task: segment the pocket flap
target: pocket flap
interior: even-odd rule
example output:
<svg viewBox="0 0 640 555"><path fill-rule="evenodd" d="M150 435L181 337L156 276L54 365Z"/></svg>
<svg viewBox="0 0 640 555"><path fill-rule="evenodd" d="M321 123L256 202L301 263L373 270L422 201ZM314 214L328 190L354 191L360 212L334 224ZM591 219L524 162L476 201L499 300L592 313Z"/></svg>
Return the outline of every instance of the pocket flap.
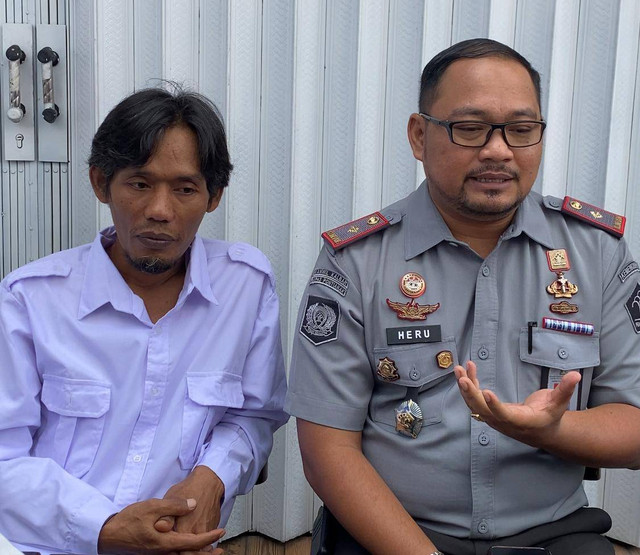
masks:
<svg viewBox="0 0 640 555"><path fill-rule="evenodd" d="M580 335L538 328L532 329L531 353L529 353L528 328L521 328L519 343L520 359L525 362L545 367L566 370L580 369L594 367L600 365L599 348L599 333L595 331L594 335Z"/></svg>
<svg viewBox="0 0 640 555"><path fill-rule="evenodd" d="M240 375L222 371L215 373L187 373L187 389L189 398L194 402L200 405L207 406L218 406L236 408L242 407L244 400Z"/></svg>
<svg viewBox="0 0 640 555"><path fill-rule="evenodd" d="M44 374L41 398L42 402L50 411L64 416L94 418L102 417L110 408L110 386L105 383L92 380L76 379Z"/></svg>
<svg viewBox="0 0 640 555"><path fill-rule="evenodd" d="M449 339L434 343L423 343L398 347L374 349L375 361L378 366L383 359L388 359L387 364L393 364L398 376L396 379L385 379L376 371L376 378L380 381L407 387L422 387L442 378L453 372L453 368L458 364L455 340Z"/></svg>

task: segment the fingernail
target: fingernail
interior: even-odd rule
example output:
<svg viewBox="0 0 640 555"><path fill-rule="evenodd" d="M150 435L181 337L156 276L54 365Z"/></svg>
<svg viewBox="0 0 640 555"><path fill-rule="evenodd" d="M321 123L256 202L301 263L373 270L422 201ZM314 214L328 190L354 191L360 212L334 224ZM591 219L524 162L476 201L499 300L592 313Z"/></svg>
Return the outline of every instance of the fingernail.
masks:
<svg viewBox="0 0 640 555"><path fill-rule="evenodd" d="M188 498L187 501L188 508L191 510L195 509L195 508L197 504L196 499L192 498Z"/></svg>

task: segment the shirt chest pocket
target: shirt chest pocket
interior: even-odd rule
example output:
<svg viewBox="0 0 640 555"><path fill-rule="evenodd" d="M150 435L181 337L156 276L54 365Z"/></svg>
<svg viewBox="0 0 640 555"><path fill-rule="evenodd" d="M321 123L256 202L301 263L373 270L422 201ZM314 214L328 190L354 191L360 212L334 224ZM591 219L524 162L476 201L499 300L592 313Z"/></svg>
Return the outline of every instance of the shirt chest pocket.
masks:
<svg viewBox="0 0 640 555"><path fill-rule="evenodd" d="M47 410L43 414L44 423L41 434L34 448L34 455L51 458L71 474L80 478L88 472L93 463L102 438L106 415L110 406L110 385L105 383L92 380L81 380L44 374L41 401Z"/></svg>
<svg viewBox="0 0 640 555"><path fill-rule="evenodd" d="M186 373L186 392L183 415L181 443L179 457L181 468L185 470L191 470L195 464L203 445L208 439L214 426L219 423L228 408L241 408L244 403L244 397L242 389L241 376L227 371L223 371L215 373Z"/></svg>
<svg viewBox="0 0 640 555"><path fill-rule="evenodd" d="M575 370L581 372L582 378L569 405L570 410L586 408L594 368L600 364L599 343L599 333L595 332L591 335L583 335L533 328L530 338L527 327L520 330L519 347L521 366L517 374L518 402L522 402L537 389L554 387L568 371Z"/></svg>
<svg viewBox="0 0 640 555"><path fill-rule="evenodd" d="M423 417L423 427L441 422L446 395L456 383L453 369L458 364L455 341L449 338L440 342L407 346L389 347L381 349L374 349L376 368L375 373L376 381L370 408L372 421L395 428L396 420L395 411L404 400L411 398L419 404Z"/></svg>

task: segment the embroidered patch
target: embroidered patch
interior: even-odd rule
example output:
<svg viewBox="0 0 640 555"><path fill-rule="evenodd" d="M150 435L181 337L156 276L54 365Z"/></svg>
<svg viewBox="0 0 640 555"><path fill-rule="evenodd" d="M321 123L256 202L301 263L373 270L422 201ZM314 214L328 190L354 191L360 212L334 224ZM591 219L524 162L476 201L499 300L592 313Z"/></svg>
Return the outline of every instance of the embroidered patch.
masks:
<svg viewBox="0 0 640 555"><path fill-rule="evenodd" d="M329 299L309 295L300 327L300 333L312 343L317 346L337 339L339 321L340 319L340 308L337 302Z"/></svg>
<svg viewBox="0 0 640 555"><path fill-rule="evenodd" d="M638 283L635 289L625 304L625 307L629 315L636 334L640 334L640 283Z"/></svg>
<svg viewBox="0 0 640 555"><path fill-rule="evenodd" d="M628 264L618 275L621 282L624 283L629 276L636 272L640 271L639 265L635 261Z"/></svg>
<svg viewBox="0 0 640 555"><path fill-rule="evenodd" d="M346 296L349 283L346 277L339 273L326 269L316 268L311 276L310 285L315 284L323 285L333 290L343 297Z"/></svg>

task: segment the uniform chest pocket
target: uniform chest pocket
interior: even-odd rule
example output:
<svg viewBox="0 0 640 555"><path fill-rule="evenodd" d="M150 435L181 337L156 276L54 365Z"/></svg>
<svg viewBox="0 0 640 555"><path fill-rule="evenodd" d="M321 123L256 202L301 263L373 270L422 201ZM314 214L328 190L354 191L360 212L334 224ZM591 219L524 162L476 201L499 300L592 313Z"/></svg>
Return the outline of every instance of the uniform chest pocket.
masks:
<svg viewBox="0 0 640 555"><path fill-rule="evenodd" d="M419 404L423 417L423 427L441 422L444 403L446 395L456 383L453 372L454 366L458 364L455 341L451 338L435 343L374 349L376 381L370 407L370 412L372 420L395 429L396 417L395 409L409 396Z"/></svg>
<svg viewBox="0 0 640 555"><path fill-rule="evenodd" d="M110 384L91 380L74 379L44 374L41 401L47 410L43 415L43 428L34 449L34 455L51 458L71 474L79 478L85 475L93 464L103 433L106 415L110 406Z"/></svg>
<svg viewBox="0 0 640 555"><path fill-rule="evenodd" d="M219 423L228 408L239 408L243 406L244 400L240 375L224 371L214 373L187 373L186 380L186 392L183 413L181 444L179 457L181 468L185 470L192 470L203 445L207 440L214 426Z"/></svg>
<svg viewBox="0 0 640 555"><path fill-rule="evenodd" d="M551 330L533 328L530 342L528 328L521 328L519 342L519 351L522 364L517 374L518 402L523 402L531 393L541 388L552 388L561 378L563 374L571 370L581 371L582 378L570 403L569 409L586 408L594 368L600 364L599 343L599 333L595 332L591 335L583 335L573 334Z"/></svg>

